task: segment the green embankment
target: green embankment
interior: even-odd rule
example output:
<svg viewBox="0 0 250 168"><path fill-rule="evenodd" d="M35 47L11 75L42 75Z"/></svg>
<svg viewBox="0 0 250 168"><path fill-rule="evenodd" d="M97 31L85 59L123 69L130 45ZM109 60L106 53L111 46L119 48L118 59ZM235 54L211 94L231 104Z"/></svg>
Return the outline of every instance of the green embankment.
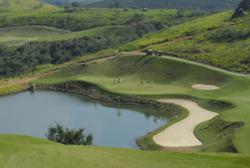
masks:
<svg viewBox="0 0 250 168"><path fill-rule="evenodd" d="M0 166L4 168L34 168L32 167L41 168L63 168L61 167L70 168L86 167L105 168L116 168L120 167L127 168L201 168L199 167L206 168L216 167L225 168L247 168L250 162L250 158L247 156L231 154L225 154L221 155L217 154L199 154L171 153L158 151L152 152L124 149L117 149L97 147L66 146L49 142L48 141L34 138L21 136L1 135L0 138Z"/></svg>

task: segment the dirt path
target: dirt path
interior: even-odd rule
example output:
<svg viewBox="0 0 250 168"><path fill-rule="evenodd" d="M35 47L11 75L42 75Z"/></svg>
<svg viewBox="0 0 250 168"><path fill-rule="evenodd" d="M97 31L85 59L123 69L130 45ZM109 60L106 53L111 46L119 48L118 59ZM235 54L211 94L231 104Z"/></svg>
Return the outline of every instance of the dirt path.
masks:
<svg viewBox="0 0 250 168"><path fill-rule="evenodd" d="M202 108L196 103L192 101L179 99L163 99L158 101L166 103L171 103L182 106L182 107L186 108L189 112L189 113L188 117L172 125L171 125L163 131L153 137L153 140L159 145L165 147L189 147L198 146L202 145L202 143L194 134L194 128L201 123L209 120L213 118L219 114Z"/></svg>

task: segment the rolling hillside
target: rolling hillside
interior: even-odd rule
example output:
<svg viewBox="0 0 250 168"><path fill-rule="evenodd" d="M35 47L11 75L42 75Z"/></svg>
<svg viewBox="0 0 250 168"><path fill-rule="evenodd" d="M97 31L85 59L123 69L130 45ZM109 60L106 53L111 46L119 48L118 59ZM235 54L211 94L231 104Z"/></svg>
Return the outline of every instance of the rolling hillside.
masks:
<svg viewBox="0 0 250 168"><path fill-rule="evenodd" d="M0 0L0 11L14 11L31 10L35 10L49 8L54 8L53 6L43 2L39 0Z"/></svg>
<svg viewBox="0 0 250 168"><path fill-rule="evenodd" d="M94 3L102 1L103 0L73 0L75 1L69 0L44 0L44 1L54 5L61 5L59 6L74 2L78 2L83 5Z"/></svg>
<svg viewBox="0 0 250 168"><path fill-rule="evenodd" d="M240 1L241 0L188 0L161 0L103 0L105 1L95 3L89 6L102 7L127 7L132 8L130 7L143 8L170 8L185 9L189 8L205 10L218 10L231 8L235 8Z"/></svg>
<svg viewBox="0 0 250 168"><path fill-rule="evenodd" d="M138 49L145 50L147 49L160 50L164 53L172 56L184 58L223 68L228 70L247 73L250 72L249 56L250 36L250 16L248 13L243 17L232 19L233 11L226 11L197 19L190 22L185 23L163 30L159 33L152 33L136 40L122 47L123 50L133 50Z"/></svg>

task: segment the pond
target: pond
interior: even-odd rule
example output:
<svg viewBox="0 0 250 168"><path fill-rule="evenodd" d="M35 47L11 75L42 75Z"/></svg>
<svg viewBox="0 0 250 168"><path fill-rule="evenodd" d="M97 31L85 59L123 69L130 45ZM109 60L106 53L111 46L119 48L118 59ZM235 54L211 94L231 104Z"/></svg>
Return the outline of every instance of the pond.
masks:
<svg viewBox="0 0 250 168"><path fill-rule="evenodd" d="M135 139L142 136L149 132L154 130L168 122L166 118L149 117L140 111L115 107L107 107L97 102L91 101L83 96L59 92L41 91L36 91L35 93L25 92L13 95L2 97L0 97L0 134L9 134L28 135L42 138L46 138L45 135L49 126L55 124L55 122L63 124L66 128L73 129L84 128L86 133L92 133L94 139L93 143L97 146L119 147L124 148L137 148L135 141Z"/></svg>

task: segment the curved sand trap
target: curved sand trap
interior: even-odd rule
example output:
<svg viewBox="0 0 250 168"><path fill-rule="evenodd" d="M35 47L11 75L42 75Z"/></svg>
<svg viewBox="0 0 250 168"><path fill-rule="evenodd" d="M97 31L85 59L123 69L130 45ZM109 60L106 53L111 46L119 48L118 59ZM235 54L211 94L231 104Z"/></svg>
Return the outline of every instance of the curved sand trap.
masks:
<svg viewBox="0 0 250 168"><path fill-rule="evenodd" d="M200 84L195 84L193 85L192 86L193 89L204 90L216 90L220 88L214 85Z"/></svg>
<svg viewBox="0 0 250 168"><path fill-rule="evenodd" d="M175 99L163 99L158 101L166 103L171 103L182 106L182 107L186 108L189 112L189 113L188 117L172 125L171 125L163 131L153 137L153 140L159 145L165 147L190 147L202 145L202 143L199 139L198 140L194 134L194 128L201 123L209 120L213 118L218 115L218 113L212 112L202 108L196 103L192 101L187 100Z"/></svg>

